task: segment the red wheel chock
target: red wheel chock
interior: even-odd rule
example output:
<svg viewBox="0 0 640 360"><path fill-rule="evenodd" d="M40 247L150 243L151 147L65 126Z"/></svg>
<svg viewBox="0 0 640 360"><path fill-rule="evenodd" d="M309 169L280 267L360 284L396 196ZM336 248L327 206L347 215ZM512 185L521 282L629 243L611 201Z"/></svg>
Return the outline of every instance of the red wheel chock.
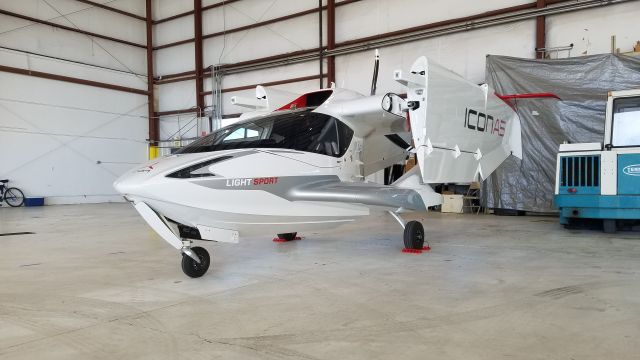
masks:
<svg viewBox="0 0 640 360"><path fill-rule="evenodd" d="M423 251L429 251L432 249L428 246L429 245L425 246L421 249L414 249L404 248L402 249L402 253L419 254L423 253Z"/></svg>
<svg viewBox="0 0 640 360"><path fill-rule="evenodd" d="M273 242L280 243L288 242L290 241L282 238L277 238L277 237L272 239ZM292 241L296 240L300 240L303 238L296 236Z"/></svg>

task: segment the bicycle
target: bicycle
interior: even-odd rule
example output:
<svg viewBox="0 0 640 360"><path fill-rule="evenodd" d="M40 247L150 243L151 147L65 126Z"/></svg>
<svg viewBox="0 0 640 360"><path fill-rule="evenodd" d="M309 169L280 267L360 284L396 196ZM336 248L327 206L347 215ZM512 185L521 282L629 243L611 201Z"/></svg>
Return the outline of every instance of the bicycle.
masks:
<svg viewBox="0 0 640 360"><path fill-rule="evenodd" d="M18 207L24 204L24 193L20 189L13 187L7 187L8 179L3 179L5 180L0 180L0 204L4 200L9 206L14 207Z"/></svg>

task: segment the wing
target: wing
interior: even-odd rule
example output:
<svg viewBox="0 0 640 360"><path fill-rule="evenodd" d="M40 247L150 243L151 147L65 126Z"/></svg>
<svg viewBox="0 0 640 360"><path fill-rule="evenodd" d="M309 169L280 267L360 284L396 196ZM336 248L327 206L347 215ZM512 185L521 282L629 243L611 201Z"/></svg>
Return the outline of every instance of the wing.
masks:
<svg viewBox="0 0 640 360"><path fill-rule="evenodd" d="M416 211L426 211L428 206L436 205L441 203L441 195L434 192L429 185L420 184L418 169L415 167L392 185L384 185L373 183L344 182L332 179L328 179L306 184L289 189L285 197L291 201L308 201L348 203Z"/></svg>

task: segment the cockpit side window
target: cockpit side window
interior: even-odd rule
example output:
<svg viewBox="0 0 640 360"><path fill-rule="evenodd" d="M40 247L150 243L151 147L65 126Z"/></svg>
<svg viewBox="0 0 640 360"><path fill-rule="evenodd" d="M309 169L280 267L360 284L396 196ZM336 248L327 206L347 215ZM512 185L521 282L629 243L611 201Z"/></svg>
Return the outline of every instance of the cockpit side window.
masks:
<svg viewBox="0 0 640 360"><path fill-rule="evenodd" d="M612 145L617 147L634 146L640 145L640 97L629 97L627 98L622 98L614 99L613 104Z"/></svg>
<svg viewBox="0 0 640 360"><path fill-rule="evenodd" d="M266 116L234 124L219 130L181 149L177 153L209 152L229 149L250 148L283 148L316 153L336 157L342 157L348 148L353 136L353 132L349 127L338 120L328 115L314 112L310 109L289 111L282 111L270 114Z"/></svg>
<svg viewBox="0 0 640 360"><path fill-rule="evenodd" d="M225 137L223 138L222 142L239 142L251 140L258 140L262 132L257 129L250 127L252 126L246 126L248 127L243 127L235 129L234 131L230 133Z"/></svg>

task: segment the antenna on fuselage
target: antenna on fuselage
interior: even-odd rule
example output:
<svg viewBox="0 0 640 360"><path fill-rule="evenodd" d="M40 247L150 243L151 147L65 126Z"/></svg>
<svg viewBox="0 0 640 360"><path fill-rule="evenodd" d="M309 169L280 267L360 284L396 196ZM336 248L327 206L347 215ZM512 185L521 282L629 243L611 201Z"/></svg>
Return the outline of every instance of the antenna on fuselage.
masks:
<svg viewBox="0 0 640 360"><path fill-rule="evenodd" d="M371 88L370 95L375 95L377 86L377 82L379 66L379 52L377 48L375 51L375 56L373 74Z"/></svg>

